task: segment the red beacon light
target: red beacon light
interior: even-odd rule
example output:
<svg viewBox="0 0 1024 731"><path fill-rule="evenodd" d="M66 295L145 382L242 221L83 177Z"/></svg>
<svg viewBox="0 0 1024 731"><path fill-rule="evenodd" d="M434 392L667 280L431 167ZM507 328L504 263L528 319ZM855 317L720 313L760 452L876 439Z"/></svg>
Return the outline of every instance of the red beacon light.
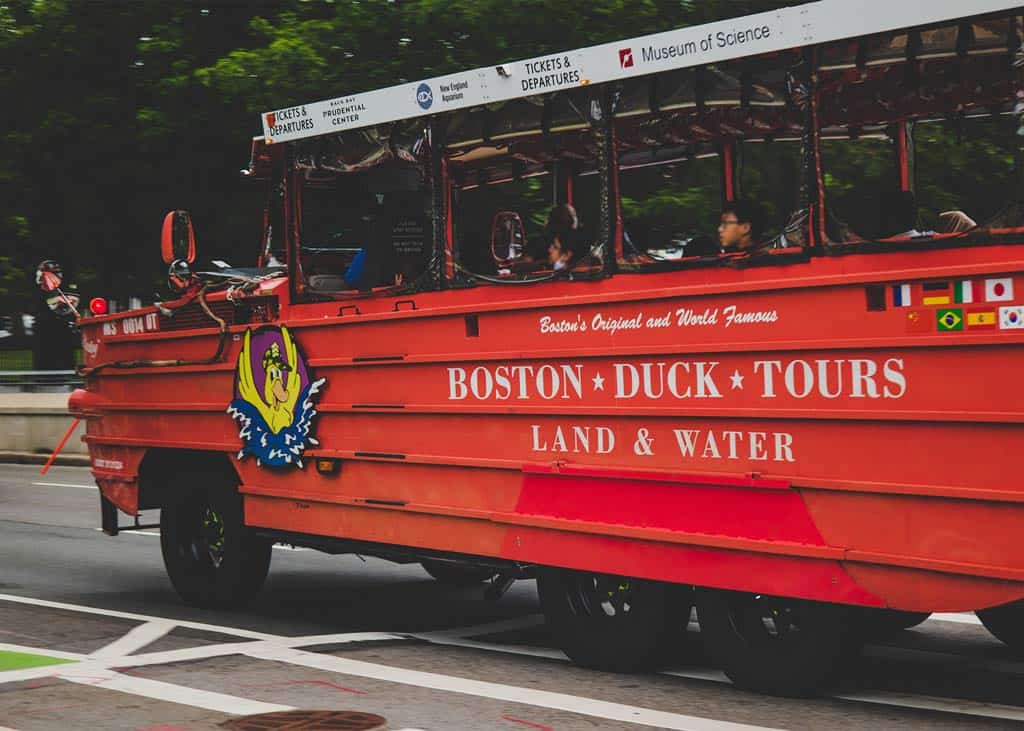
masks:
<svg viewBox="0 0 1024 731"><path fill-rule="evenodd" d="M107 314L108 310L108 303L103 297L95 297L90 300L89 306L90 312L94 315L98 316Z"/></svg>

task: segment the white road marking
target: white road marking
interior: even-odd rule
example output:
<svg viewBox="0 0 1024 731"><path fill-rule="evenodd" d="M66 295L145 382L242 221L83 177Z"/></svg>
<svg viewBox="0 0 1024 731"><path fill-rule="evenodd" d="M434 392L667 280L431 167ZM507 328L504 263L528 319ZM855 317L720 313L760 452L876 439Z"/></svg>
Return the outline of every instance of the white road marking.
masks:
<svg viewBox="0 0 1024 731"><path fill-rule="evenodd" d="M50 666L37 667L0 672L0 685L4 684L24 681L47 677L57 677L59 672L58 668L67 667L64 665L48 665Z"/></svg>
<svg viewBox="0 0 1024 731"><path fill-rule="evenodd" d="M531 614L484 624L458 627L433 631L426 633L433 637L462 637L470 635L477 636L531 628L542 625L544 621L542 614Z"/></svg>
<svg viewBox="0 0 1024 731"><path fill-rule="evenodd" d="M0 683L48 676L227 713L250 714L290 708L119 674L110 668L155 665L237 654L405 684L569 711L591 716L671 729L756 729L760 727L716 721L568 695L380 665L304 651L296 648L340 643L418 639L437 644L568 662L563 653L550 648L508 645L465 638L534 627L544 620L537 614L485 624L421 633L402 634L366 632L286 637L209 624L163 618L4 594L0 594L0 600L144 622L91 656L11 644L0 643L0 650L43 654L62 659L80 661L72 665L47 666L0 673ZM1024 707L883 691L836 694L834 699L1018 721L1024 721ZM864 649L868 656L917 661L926 660L988 670L1024 675L1024 663L994 658L967 658L954 654L887 646L870 646ZM247 638L254 641L227 643L145 654L127 655L171 631L175 625ZM730 682L720 670L670 670L664 675L722 683ZM936 620L974 624L972 615L937 615Z"/></svg>
<svg viewBox="0 0 1024 731"><path fill-rule="evenodd" d="M328 655L319 654L291 648L269 648L245 653L254 658L303 666L331 672L432 689L565 711L598 718L680 731L743 731L764 730L764 727L685 715L566 694L401 668Z"/></svg>
<svg viewBox="0 0 1024 731"><path fill-rule="evenodd" d="M160 533L156 531L140 530L125 529L121 533L125 535L136 535L156 537L160 537ZM275 544L271 547L276 550L282 550L298 552L303 552L313 550L303 547L297 547L289 545L279 544ZM97 531L102 531L102 528L93 528Z"/></svg>
<svg viewBox="0 0 1024 731"><path fill-rule="evenodd" d="M719 683L730 684L731 682L723 671L711 669L699 670L691 669L689 670L676 670L662 671L660 674L678 677Z"/></svg>
<svg viewBox="0 0 1024 731"><path fill-rule="evenodd" d="M175 628L176 623L170 620L149 621L133 628L123 636L94 652L89 656L93 659L100 659L118 658L128 655L146 646L163 637Z"/></svg>
<svg viewBox="0 0 1024 731"><path fill-rule="evenodd" d="M118 663L118 667L134 667L200 660L231 655L246 654L251 650L314 646L319 645L382 641L409 640L409 636L389 633L365 632L316 636L288 637L245 643L225 643L136 655L123 658Z"/></svg>
<svg viewBox="0 0 1024 731"><path fill-rule="evenodd" d="M246 715L292 710L293 707L256 701L229 695L122 674L104 667L99 663L84 663L67 666L56 675L61 679L85 685L89 685L159 700L231 714Z"/></svg>
<svg viewBox="0 0 1024 731"><path fill-rule="evenodd" d="M133 613L59 602L16 595L0 594L0 601L4 601L23 604L79 612L89 614L135 620L140 622L161 621L170 621L181 627L224 634L251 639L278 639L278 635L270 634L232 627Z"/></svg>
<svg viewBox="0 0 1024 731"><path fill-rule="evenodd" d="M0 643L0 651L4 651L29 654L43 655L60 659L71 660L80 660L86 656L76 653L65 652L56 650L44 649L16 644L4 643ZM0 672L0 677L4 674Z"/></svg>
<svg viewBox="0 0 1024 731"><path fill-rule="evenodd" d="M1024 707L954 698L946 699L929 696L881 691L866 691L852 693L834 694L833 698L875 704L1004 719L1024 720ZM865 648L864 655L905 660L937 660L960 667L966 659L969 669L983 669L1024 675L1024 663L991 658L967 658L953 654L884 646L870 646ZM462 647L472 649L535 657L568 662L568 658L560 651L540 647L509 645L453 637L444 632L413 633L412 637L436 644ZM722 671L712 669L663 670L662 675L727 684L732 683Z"/></svg>
<svg viewBox="0 0 1024 731"><path fill-rule="evenodd" d="M452 646L494 652L546 659L550 660L567 661L566 656L560 650L530 646L501 645L500 649L492 643L451 637L432 633L415 633L410 636L433 644Z"/></svg>
<svg viewBox="0 0 1024 731"><path fill-rule="evenodd" d="M96 484L90 485L75 484L69 483L41 482L32 482L32 486L58 487L87 489L92 490L96 490L97 488Z"/></svg>
<svg viewBox="0 0 1024 731"><path fill-rule="evenodd" d="M1020 721L1024 720L1024 708L995 703L979 702L966 699L954 699L880 691L838 694L832 697L841 699L867 703L904 707L993 718L1009 719Z"/></svg>
<svg viewBox="0 0 1024 731"><path fill-rule="evenodd" d="M1024 663L1017 661L998 658L975 657L937 651L878 645L865 647L863 652L865 656L893 660L899 660L917 662L927 661L929 663L956 667L958 671L979 670L993 671L1016 675L1024 675Z"/></svg>
<svg viewBox="0 0 1024 731"><path fill-rule="evenodd" d="M933 621L948 622L966 624L982 625L980 619L972 613L935 613L927 621Z"/></svg>

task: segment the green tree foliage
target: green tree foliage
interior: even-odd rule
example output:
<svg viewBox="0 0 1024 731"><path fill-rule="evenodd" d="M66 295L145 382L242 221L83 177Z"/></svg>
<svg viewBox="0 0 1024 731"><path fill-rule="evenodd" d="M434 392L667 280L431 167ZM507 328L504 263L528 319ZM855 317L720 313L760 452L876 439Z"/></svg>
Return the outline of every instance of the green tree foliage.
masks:
<svg viewBox="0 0 1024 731"><path fill-rule="evenodd" d="M262 190L241 184L237 171L248 159L251 136L261 134L257 112L384 86L414 79L796 4L795 0L251 0L246 3L149 0L0 0L0 123L0 311L16 310L31 291L31 273L41 258L58 258L86 295L100 294L121 299L131 294L148 298L164 278L157 245L162 216L172 208L192 211L202 253L238 263L252 262L259 231ZM922 207L925 218L969 199L984 202L1000 194L988 169L1007 170L1008 146L956 146L954 133L942 129L920 161L922 171L958 161L974 172L966 177L923 175ZM626 195L626 215L648 216L667 232L674 218L712 226L718 191L682 173L662 188L643 185ZM793 188L786 167L767 156L762 167L748 158L746 189L765 198L777 217L787 205L778 195ZM829 187L856 196L855 162L881 170L884 147L867 155L842 154ZM542 194L531 189L531 220L540 216ZM928 185L953 184L954 198L944 198Z"/></svg>

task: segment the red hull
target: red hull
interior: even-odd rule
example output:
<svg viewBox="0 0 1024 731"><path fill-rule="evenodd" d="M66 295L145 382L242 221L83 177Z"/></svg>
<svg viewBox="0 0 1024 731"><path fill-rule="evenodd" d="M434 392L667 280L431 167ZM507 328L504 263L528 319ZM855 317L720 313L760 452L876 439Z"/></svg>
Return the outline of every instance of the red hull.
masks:
<svg viewBox="0 0 1024 731"><path fill-rule="evenodd" d="M238 461L239 427L227 413L244 331L261 323L233 326L225 361L212 366L101 371L72 397L72 410L89 418L88 437L95 473L106 496L129 514L136 511L138 465L152 447L222 451L238 468L248 524L266 528L829 601L923 611L974 610L1024 597L1024 486L1015 476L1015 462L1024 447L1024 391L1017 389L1024 360L1024 330L1003 326L1001 310L1024 302L1024 246L817 258L807 263L615 276L604 280L416 294L413 309L390 298L358 300L358 313L337 303L289 304L283 281L260 294L279 298L279 319L300 345L313 378L326 378L304 469L270 469L250 456ZM85 322L88 365L125 358L207 358L216 348L217 331L126 327L122 315ZM999 295L976 285L974 304L955 304L955 281L1005 280ZM317 456L341 459L340 473L322 476L308 463ZM905 282L913 304L897 307L890 290Z"/></svg>

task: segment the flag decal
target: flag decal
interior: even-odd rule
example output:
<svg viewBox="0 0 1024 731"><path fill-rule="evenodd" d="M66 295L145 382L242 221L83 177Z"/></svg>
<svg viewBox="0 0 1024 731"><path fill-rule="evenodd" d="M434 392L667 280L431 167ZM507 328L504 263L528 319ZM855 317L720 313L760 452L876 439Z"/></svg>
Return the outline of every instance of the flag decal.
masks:
<svg viewBox="0 0 1024 731"><path fill-rule="evenodd" d="M1014 298L1013 278L996 278L984 280L984 293L986 302L1001 301L1012 301Z"/></svg>
<svg viewBox="0 0 1024 731"><path fill-rule="evenodd" d="M968 328L994 328L996 325L996 312L991 310L975 310L973 311L968 311L966 317Z"/></svg>
<svg viewBox="0 0 1024 731"><path fill-rule="evenodd" d="M999 308L999 329L1024 329L1024 306L1005 306Z"/></svg>
<svg viewBox="0 0 1024 731"><path fill-rule="evenodd" d="M938 331L959 331L964 329L964 322L962 310L958 309L940 309L936 311Z"/></svg>

